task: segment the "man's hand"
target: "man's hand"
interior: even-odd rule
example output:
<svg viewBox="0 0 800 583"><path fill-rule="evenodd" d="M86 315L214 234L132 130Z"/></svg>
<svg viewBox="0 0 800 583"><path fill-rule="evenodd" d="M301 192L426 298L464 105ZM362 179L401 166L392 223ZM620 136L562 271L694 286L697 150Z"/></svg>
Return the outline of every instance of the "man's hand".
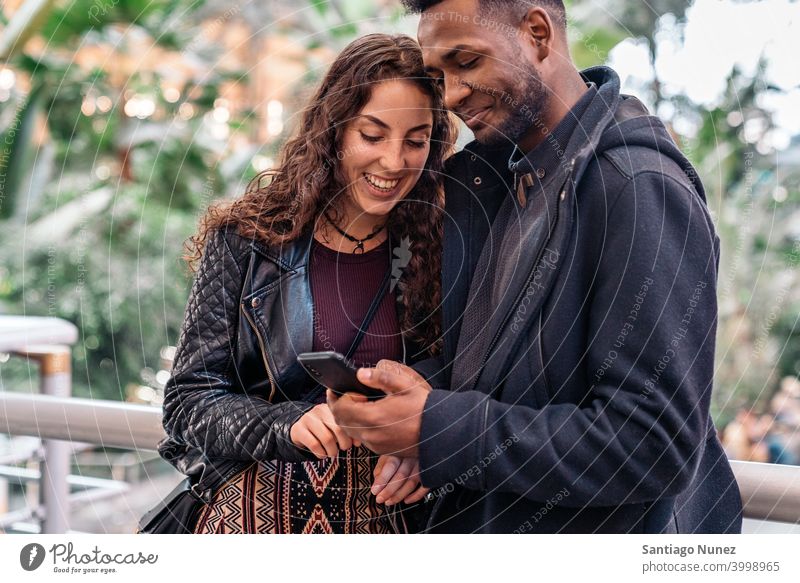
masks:
<svg viewBox="0 0 800 583"><path fill-rule="evenodd" d="M416 371L400 363L382 359L374 369L358 369L358 380L369 387L384 391L388 396L376 401L364 401L349 393L338 398L332 391L327 392L328 403L338 425L352 438L359 441L378 454L391 454L400 457L417 458L422 412L431 387Z"/></svg>
<svg viewBox="0 0 800 583"><path fill-rule="evenodd" d="M290 429L290 438L295 445L310 450L317 458L322 459L326 457L337 457L339 449L346 450L359 445L358 441L354 440L343 431L336 423L329 407L325 402L314 407L303 415Z"/></svg>
<svg viewBox="0 0 800 583"><path fill-rule="evenodd" d="M371 491L378 503L384 503L388 506L403 502L410 504L421 501L430 490L422 486L419 477L419 460L412 458L401 458L389 455L384 455L379 457L374 473L375 479Z"/></svg>

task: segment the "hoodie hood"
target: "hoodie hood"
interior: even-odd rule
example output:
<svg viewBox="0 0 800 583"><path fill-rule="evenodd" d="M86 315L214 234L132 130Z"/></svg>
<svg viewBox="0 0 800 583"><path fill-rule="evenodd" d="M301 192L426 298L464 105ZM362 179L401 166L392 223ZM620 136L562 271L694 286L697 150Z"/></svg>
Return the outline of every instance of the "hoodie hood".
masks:
<svg viewBox="0 0 800 583"><path fill-rule="evenodd" d="M651 115L645 106L635 97L620 94L620 81L616 71L607 67L594 67L581 72L581 76L587 83L591 82L597 85L598 93L584 116L590 116L587 122L604 117L608 113L612 113L609 123L600 125L596 147L591 147L592 140L585 144L590 151L597 154L619 147L628 148L638 147L652 149L676 162L685 174L702 200L706 201L704 188L695 169L678 147L666 127L658 117Z"/></svg>

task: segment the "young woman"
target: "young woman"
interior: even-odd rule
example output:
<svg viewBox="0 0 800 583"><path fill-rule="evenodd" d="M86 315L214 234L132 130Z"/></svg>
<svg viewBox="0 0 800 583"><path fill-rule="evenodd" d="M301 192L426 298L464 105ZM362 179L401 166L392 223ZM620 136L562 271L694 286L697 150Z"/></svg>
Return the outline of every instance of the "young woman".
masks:
<svg viewBox="0 0 800 583"><path fill-rule="evenodd" d="M353 441L334 423L322 389L295 360L299 352L338 351L365 367L386 359L410 362L437 352L439 333L441 206L440 174L454 138L454 127L444 108L439 87L425 75L420 47L410 37L375 34L353 41L337 58L302 116L296 136L283 147L277 169L257 176L240 199L210 208L189 245L191 265L199 263L164 403L164 425L169 437L160 445L160 454L189 476L202 476L212 471L228 479L220 489L206 493L210 502L201 514L194 532L292 532L383 533L404 531L404 521L370 492L377 456ZM403 484L401 501L417 502L425 492L418 484ZM401 460L381 458L381 464L398 464Z"/></svg>

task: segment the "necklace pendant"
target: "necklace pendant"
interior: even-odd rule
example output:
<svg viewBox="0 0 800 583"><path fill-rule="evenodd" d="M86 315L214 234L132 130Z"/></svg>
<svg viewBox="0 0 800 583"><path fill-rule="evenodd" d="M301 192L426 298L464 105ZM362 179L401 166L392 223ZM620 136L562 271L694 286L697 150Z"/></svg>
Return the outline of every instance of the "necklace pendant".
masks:
<svg viewBox="0 0 800 583"><path fill-rule="evenodd" d="M362 254L365 252L364 243L363 241L358 241L354 249L353 253L356 254Z"/></svg>

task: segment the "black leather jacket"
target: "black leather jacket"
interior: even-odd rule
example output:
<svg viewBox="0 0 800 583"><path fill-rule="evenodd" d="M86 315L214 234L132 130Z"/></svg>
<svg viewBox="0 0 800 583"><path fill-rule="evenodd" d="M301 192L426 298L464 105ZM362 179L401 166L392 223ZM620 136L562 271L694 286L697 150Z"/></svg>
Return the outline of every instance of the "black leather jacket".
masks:
<svg viewBox="0 0 800 583"><path fill-rule="evenodd" d="M276 251L258 242L243 238L232 227L210 233L188 302L170 380L165 389L163 423L168 437L159 444L159 453L185 475L198 476L210 465L221 471L242 467L243 462L277 459L288 461L302 461L315 459L311 454L295 446L288 437L291 426L315 404L302 399L314 387L306 373L296 361L296 354L312 350L313 320L312 302L307 268L312 238L310 233Z"/></svg>

